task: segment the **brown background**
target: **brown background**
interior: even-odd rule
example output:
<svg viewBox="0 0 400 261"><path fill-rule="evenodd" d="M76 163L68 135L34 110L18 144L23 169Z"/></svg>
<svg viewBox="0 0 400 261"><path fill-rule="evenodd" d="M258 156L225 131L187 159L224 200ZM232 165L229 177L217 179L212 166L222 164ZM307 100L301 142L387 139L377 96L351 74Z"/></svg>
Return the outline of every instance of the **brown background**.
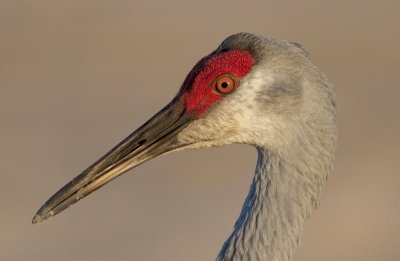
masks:
<svg viewBox="0 0 400 261"><path fill-rule="evenodd" d="M255 149L243 145L173 154L156 159L135 169L55 218L39 225L30 225L31 218L41 204L58 189L157 111L174 96L186 74L197 60L215 48L227 36L235 32L248 31L299 42L309 51L313 60L334 84L337 95L340 135L335 168L325 189L321 206L306 226L302 243L297 252L296 261L316 260L385 261L400 261L400 153L400 100L399 72L400 66L400 1L176 1L27 1L1 0L0 8L0 260L212 260L231 231L251 181L256 157Z"/></svg>

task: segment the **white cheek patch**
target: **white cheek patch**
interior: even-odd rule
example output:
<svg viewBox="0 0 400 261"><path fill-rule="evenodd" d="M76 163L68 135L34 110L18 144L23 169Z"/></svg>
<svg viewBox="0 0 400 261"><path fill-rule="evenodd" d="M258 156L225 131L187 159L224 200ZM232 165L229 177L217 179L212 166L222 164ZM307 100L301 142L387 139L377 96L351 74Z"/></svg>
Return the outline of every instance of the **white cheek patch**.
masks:
<svg viewBox="0 0 400 261"><path fill-rule="evenodd" d="M257 71L252 74L250 74L244 78L242 84L234 95L232 95L232 99L226 99L221 106L221 110L225 110L225 108L229 108L233 112L233 116L236 120L240 127L241 138L243 143L260 144L266 144L269 134L272 134L273 130L273 121L262 109L257 102L257 95L263 94L262 90L264 90L270 86L275 82L274 78L264 71Z"/></svg>
<svg viewBox="0 0 400 261"><path fill-rule="evenodd" d="M200 147L221 146L226 144L235 143L260 144L268 144L271 136L275 136L273 124L274 119L270 118L257 103L257 95L264 93L261 91L274 83L274 79L264 72L255 72L244 77L237 91L231 95L225 97L203 118L195 121L182 131L177 137L178 141L187 144L193 144L189 147Z"/></svg>

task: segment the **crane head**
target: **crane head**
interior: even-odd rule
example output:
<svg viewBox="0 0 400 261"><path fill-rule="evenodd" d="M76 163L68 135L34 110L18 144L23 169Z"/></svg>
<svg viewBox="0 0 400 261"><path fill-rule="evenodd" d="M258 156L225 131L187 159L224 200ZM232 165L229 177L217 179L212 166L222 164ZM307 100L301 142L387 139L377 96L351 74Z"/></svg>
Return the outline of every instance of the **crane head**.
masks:
<svg viewBox="0 0 400 261"><path fill-rule="evenodd" d="M31 222L38 223L60 212L120 175L146 161L165 153L192 148L219 146L235 143L245 143L255 145L280 146L271 141L278 139L282 128L290 128L288 117L296 118L294 112L301 99L302 89L295 84L302 72L297 65L305 60L306 54L302 49L286 41L278 42L252 34L240 33L229 37L213 52L199 61L189 73L177 95L169 104L106 154L54 194L38 211Z"/></svg>

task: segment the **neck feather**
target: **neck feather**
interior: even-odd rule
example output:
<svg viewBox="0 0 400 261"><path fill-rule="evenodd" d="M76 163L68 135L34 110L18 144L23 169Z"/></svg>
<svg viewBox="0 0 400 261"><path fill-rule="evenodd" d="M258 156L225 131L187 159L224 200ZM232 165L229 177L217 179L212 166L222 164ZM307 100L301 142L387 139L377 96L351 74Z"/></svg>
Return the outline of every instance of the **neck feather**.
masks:
<svg viewBox="0 0 400 261"><path fill-rule="evenodd" d="M326 178L325 171L318 171L312 172L306 162L302 160L295 162L289 159L295 155L285 156L275 154L262 148L258 148L258 159L254 178L240 215L234 226L234 230L223 246L221 251L216 260L242 260L289 261L293 259L294 251L299 242L303 225L317 204L319 195L323 184ZM329 169L329 165L322 169Z"/></svg>

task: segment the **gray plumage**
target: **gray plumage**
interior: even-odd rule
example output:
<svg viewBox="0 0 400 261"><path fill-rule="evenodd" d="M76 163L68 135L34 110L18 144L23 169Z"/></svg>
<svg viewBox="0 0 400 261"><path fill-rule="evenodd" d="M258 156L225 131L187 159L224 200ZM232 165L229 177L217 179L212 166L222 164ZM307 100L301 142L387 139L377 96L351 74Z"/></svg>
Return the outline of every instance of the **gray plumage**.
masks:
<svg viewBox="0 0 400 261"><path fill-rule="evenodd" d="M239 217L230 236L223 246L216 260L244 260L289 261L293 259L294 251L300 240L302 230L305 222L317 205L322 188L332 167L337 136L334 95L326 78L310 61L307 54L300 45L281 40L266 38L246 33L240 33L228 37L218 48L216 52L233 49L249 50L256 59L256 63L250 73L245 77L239 90L230 97L214 107L208 116L191 124L178 135L187 142L197 141L193 147L208 147L236 143L244 143L256 146L258 153L258 160L253 181Z"/></svg>

